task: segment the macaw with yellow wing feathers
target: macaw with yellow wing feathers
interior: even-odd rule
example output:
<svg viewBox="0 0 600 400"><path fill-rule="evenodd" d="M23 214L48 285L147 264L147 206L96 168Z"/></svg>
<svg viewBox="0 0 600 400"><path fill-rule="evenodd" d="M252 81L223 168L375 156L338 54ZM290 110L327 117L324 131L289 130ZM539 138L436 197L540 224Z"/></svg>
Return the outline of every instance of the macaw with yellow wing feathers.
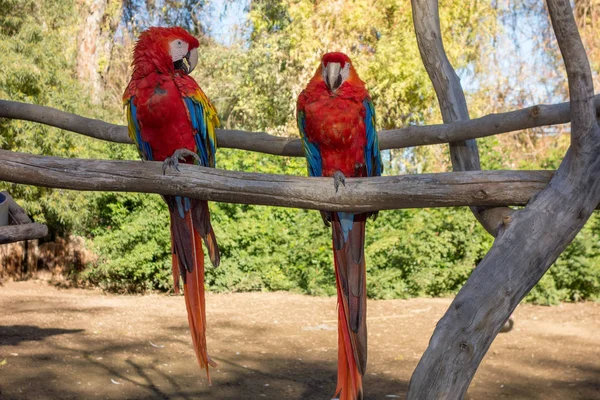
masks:
<svg viewBox="0 0 600 400"><path fill-rule="evenodd" d="M359 78L348 56L340 52L325 54L314 76L299 97L297 104L297 120L308 165L309 176L333 177L335 190L345 183L346 177L380 176L383 170L375 124L375 114L372 102L363 82ZM321 212L326 226L332 225L333 248L338 300L338 378L336 392L340 400L358 400L363 398L362 379L365 373L367 357L366 300L366 275L364 253L365 229L366 220L370 216L376 217L376 213Z"/></svg>
<svg viewBox="0 0 600 400"><path fill-rule="evenodd" d="M196 82L189 74L197 64L199 41L181 27L167 28L150 28L141 34L135 46L132 77L123 97L127 114L129 135L136 144L143 160L163 161L163 173L168 166L178 169L179 161L210 167L215 167L216 138L215 129L219 124L216 110ZM217 366L208 355L206 341L206 323L204 281L204 258L201 239L205 242L212 263L216 268L220 261L219 250L211 223L208 205L206 201L177 196L163 196L169 208L172 249L172 263L175 292L179 291L179 276L183 280L186 308L194 347L200 367L205 369L210 384L209 366Z"/></svg>

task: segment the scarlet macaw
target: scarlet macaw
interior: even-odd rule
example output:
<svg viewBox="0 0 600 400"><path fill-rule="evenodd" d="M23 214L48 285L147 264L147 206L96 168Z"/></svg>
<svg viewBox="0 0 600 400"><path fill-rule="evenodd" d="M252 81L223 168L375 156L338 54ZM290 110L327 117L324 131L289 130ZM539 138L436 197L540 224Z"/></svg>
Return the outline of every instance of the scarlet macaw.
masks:
<svg viewBox="0 0 600 400"><path fill-rule="evenodd" d="M297 101L297 120L308 165L309 176L333 177L336 192L340 183L345 185L345 177L380 176L383 170L375 124L375 112L369 94L352 65L350 58L345 54L337 52L325 54L315 74ZM366 305L366 277L364 253L365 227L366 219L370 216L376 217L377 213L320 212L326 225L331 225L338 299L338 378L336 392L340 400L354 400L363 398L362 381L366 368L367 354Z"/></svg>
<svg viewBox="0 0 600 400"><path fill-rule="evenodd" d="M180 27L162 28L155 27L142 32L135 46L132 77L123 97L127 115L129 136L136 144L143 160L163 161L163 173L168 166L178 169L179 160L208 167L215 167L216 138L215 128L219 126L217 111L189 73L193 70L198 60L199 41ZM215 235L211 225L208 205L206 201L177 196L163 196L169 208L172 249L172 264L175 292L179 292L179 275L183 279L185 300L192 340L200 368L206 368L209 384L210 380L208 366L216 366L207 353L204 281L204 257L200 237L204 240L211 262L215 267L219 265L220 257Z"/></svg>

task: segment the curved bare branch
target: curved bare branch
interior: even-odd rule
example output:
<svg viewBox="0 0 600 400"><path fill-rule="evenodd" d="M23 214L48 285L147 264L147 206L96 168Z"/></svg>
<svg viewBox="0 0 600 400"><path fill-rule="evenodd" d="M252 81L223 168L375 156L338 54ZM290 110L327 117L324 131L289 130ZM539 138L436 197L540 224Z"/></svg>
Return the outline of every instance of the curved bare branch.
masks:
<svg viewBox="0 0 600 400"><path fill-rule="evenodd" d="M460 121L452 123L420 126L409 126L397 129L379 132L381 150L423 145L438 144L471 139L536 127L568 123L570 119L569 103L560 103L553 105L538 105L505 113L491 114L477 119ZM41 123L82 134L98 139L114 142L131 144L126 127L68 113L49 107L4 100L0 100L0 118L20 119ZM249 132L238 130L217 130L219 146L283 156L304 157L300 139L280 137L261 132ZM595 108L600 112L600 94L594 97Z"/></svg>
<svg viewBox="0 0 600 400"><path fill-rule="evenodd" d="M593 91L590 69L579 36L568 0L547 0L555 32L567 67L572 107L572 145L559 169L545 189L531 199L526 207L505 218L493 246L456 297L434 331L427 349L414 372L409 385L408 399L438 399L455 400L462 399L482 359L502 326L522 299L535 285L583 226L600 200L600 132L591 103Z"/></svg>
<svg viewBox="0 0 600 400"><path fill-rule="evenodd" d="M0 244L10 243L25 240L30 240L40 238L46 236L48 233L48 229L46 225L32 222L23 209L18 206L8 192L2 191L1 193L5 196L8 202L10 219L11 218L14 225L4 226L0 226Z"/></svg>
<svg viewBox="0 0 600 400"><path fill-rule="evenodd" d="M411 0L416 37L421 58L434 87L438 100L444 122L449 124L459 121L466 121L470 119L465 97L458 76L449 61L444 49L441 33L438 5L438 0ZM454 138L449 142L452 165L454 171L473 171L481 169L477 144L474 139L463 140ZM493 209L478 207L471 207L473 214L489 233L495 236L503 218L512 214L513 210L509 208Z"/></svg>
<svg viewBox="0 0 600 400"><path fill-rule="evenodd" d="M6 244L26 240L30 240L45 237L48 233L48 229L46 225L35 223L29 223L31 224L19 225L13 225L0 227L0 244Z"/></svg>
<svg viewBox="0 0 600 400"><path fill-rule="evenodd" d="M582 136L594 131L597 125L593 97L593 82L589 62L574 19L570 1L547 1L549 11L555 33L567 72L571 107L571 147L580 147L584 138Z"/></svg>

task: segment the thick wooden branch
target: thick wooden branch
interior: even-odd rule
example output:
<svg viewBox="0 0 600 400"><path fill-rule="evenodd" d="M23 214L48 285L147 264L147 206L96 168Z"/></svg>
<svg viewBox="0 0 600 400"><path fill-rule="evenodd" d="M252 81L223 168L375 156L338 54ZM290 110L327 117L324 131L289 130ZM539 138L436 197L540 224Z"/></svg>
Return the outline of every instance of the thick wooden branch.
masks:
<svg viewBox="0 0 600 400"><path fill-rule="evenodd" d="M6 244L26 240L30 240L40 238L46 236L48 233L48 229L46 225L35 223L30 223L23 225L12 225L0 227L0 244Z"/></svg>
<svg viewBox="0 0 600 400"><path fill-rule="evenodd" d="M505 218L493 246L456 297L446 313L437 325L427 349L414 372L409 385L408 399L462 399L480 363L500 329L517 305L539 280L583 226L600 200L600 128L596 121L594 109L590 106L593 90L589 66L579 36L568 0L547 0L554 29L567 67L572 106L572 145L559 169L545 189L531 199L526 207Z"/></svg>
<svg viewBox="0 0 600 400"><path fill-rule="evenodd" d="M379 132L381 149L405 148L413 146L437 144L460 141L536 127L568 123L570 119L569 103L560 103L553 105L538 105L504 113L492 114L476 119L443 124L419 126L409 126L397 129ZM4 100L0 100L0 118L20 119L37 122L86 135L97 139L120 143L132 143L128 136L126 127L68 113L49 107ZM261 132L249 132L237 130L217 130L219 146L284 156L300 157L304 156L299 139L280 137ZM594 97L595 108L600 112L600 95Z"/></svg>
<svg viewBox="0 0 600 400"><path fill-rule="evenodd" d="M28 224L32 223L32 221L22 208L16 203L10 194L6 191L0 192L5 196L8 202L9 208L9 216L14 224Z"/></svg>
<svg viewBox="0 0 600 400"><path fill-rule="evenodd" d="M46 225L37 223L33 223L24 211L13 199L8 192L2 191L1 193L6 196L9 207L9 222L12 225L0 227L0 244L10 243L25 240L37 239L46 236L48 233L48 229Z"/></svg>
<svg viewBox="0 0 600 400"><path fill-rule="evenodd" d="M162 174L162 163L154 162L69 159L26 154L0 150L0 180L10 182L40 186L78 190L139 192L181 195L213 201L341 211L367 211L402 208L508 204L523 205L540 190L544 188L553 175L553 171L489 171L393 176L369 178L349 178L336 194L332 178L315 178L280 175L236 172L189 165L180 166L181 172L167 170L166 176Z"/></svg>
<svg viewBox="0 0 600 400"><path fill-rule="evenodd" d="M587 151L581 148L583 142L580 136L590 134L597 125L597 120L593 116L595 112L593 98L593 85L590 65L575 22L570 3L569 1L547 1L553 27L566 68L569 84L569 91L571 102L571 134L572 138L571 145L579 151Z"/></svg>
<svg viewBox="0 0 600 400"><path fill-rule="evenodd" d="M463 90L460 81L445 52L442 40L438 6L438 0L412 0L413 18L416 36L421 58L434 87L437 96L443 119L446 124L469 121L470 117ZM477 144L474 139L451 138L449 146L454 171L473 171L481 169ZM503 218L512 214L513 210L509 208L492 209L479 207L470 208L475 216L490 234L495 236Z"/></svg>

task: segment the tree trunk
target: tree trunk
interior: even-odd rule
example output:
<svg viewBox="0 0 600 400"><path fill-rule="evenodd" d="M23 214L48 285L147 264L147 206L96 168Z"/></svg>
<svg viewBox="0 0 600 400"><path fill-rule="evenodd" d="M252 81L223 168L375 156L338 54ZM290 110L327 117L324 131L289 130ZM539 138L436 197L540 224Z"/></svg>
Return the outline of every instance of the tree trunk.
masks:
<svg viewBox="0 0 600 400"><path fill-rule="evenodd" d="M100 102L103 89L103 78L107 72L114 43L114 34L119 22L122 11L122 0L88 0L81 6L86 16L84 24L81 26L78 41L77 64L77 76L79 80L89 87L91 100L96 103Z"/></svg>
<svg viewBox="0 0 600 400"><path fill-rule="evenodd" d="M554 30L567 68L571 102L571 147L556 174L545 189L532 199L526 207L505 218L493 246L475 270L435 329L427 349L414 372L409 385L408 399L462 399L481 361L501 327L521 300L534 286L583 226L600 200L600 131L592 104L593 88L589 65L568 0L547 0Z"/></svg>
<svg viewBox="0 0 600 400"><path fill-rule="evenodd" d="M443 45L441 34L438 5L438 0L412 0L413 18L418 45L422 60L434 87L438 100L444 123L448 124L459 121L468 121L470 118L464 94L458 77L447 57ZM480 162L477 144L475 139L450 141L450 151L453 171L473 171L480 170ZM503 218L511 215L513 210L505 207L501 208L471 207L473 214L489 233L495 236Z"/></svg>

